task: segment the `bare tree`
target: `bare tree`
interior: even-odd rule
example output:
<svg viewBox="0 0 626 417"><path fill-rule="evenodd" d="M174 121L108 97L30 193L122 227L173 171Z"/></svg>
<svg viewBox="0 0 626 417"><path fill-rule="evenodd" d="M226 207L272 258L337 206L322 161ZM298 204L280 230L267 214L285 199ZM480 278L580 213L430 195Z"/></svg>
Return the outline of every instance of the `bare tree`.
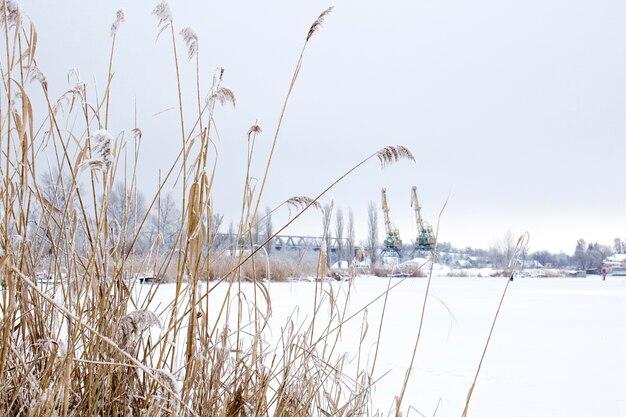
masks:
<svg viewBox="0 0 626 417"><path fill-rule="evenodd" d="M251 233L252 237L252 243L251 241L252 246L258 245L260 241L261 231L260 217L258 213L256 213L253 220L252 221L252 229Z"/></svg>
<svg viewBox="0 0 626 417"><path fill-rule="evenodd" d="M176 245L181 227L181 214L173 197L169 193L152 209L146 232L147 242L151 246L160 236L161 244L165 249L171 249Z"/></svg>
<svg viewBox="0 0 626 417"><path fill-rule="evenodd" d="M378 242L378 214L376 206L374 202L370 201L368 208L368 233L367 244L371 262L372 266L376 263L378 256L379 243Z"/></svg>
<svg viewBox="0 0 626 417"><path fill-rule="evenodd" d="M604 246L597 243L590 243L587 245L584 239L578 239L574 255L574 259L581 270L598 269L602 266L602 260L612 252L610 247Z"/></svg>
<svg viewBox="0 0 626 417"><path fill-rule="evenodd" d="M140 253L147 249L147 242L145 230L139 230L140 223L146 212L146 207L144 195L137 191L129 189L123 182L117 182L109 194L107 210L110 226L113 228L113 232L119 249L126 253L131 250ZM137 235L139 235L133 248L129 247Z"/></svg>
<svg viewBox="0 0 626 417"><path fill-rule="evenodd" d="M603 245L596 242L593 246L593 252L592 259L593 257L592 268L600 269L604 259L614 254L615 252L611 247L607 245Z"/></svg>
<svg viewBox="0 0 626 417"><path fill-rule="evenodd" d="M210 222L209 233L209 241L210 245L214 246L218 246L218 241L217 237L223 221L223 215L219 213L212 213Z"/></svg>
<svg viewBox="0 0 626 417"><path fill-rule="evenodd" d="M353 214L352 209L349 209L348 219L347 232L348 245L347 249L348 253L347 260L350 262L354 256L355 235L354 222L354 218Z"/></svg>
<svg viewBox="0 0 626 417"><path fill-rule="evenodd" d="M235 234L235 228L233 220L231 220L229 224L229 226L227 230L228 240L228 245L232 247L233 251L237 246L237 237Z"/></svg>
<svg viewBox="0 0 626 417"><path fill-rule="evenodd" d="M589 265L589 259L587 255L587 250L588 248L585 240L580 238L577 242L573 258L576 263L581 270L586 270Z"/></svg>
<svg viewBox="0 0 626 417"><path fill-rule="evenodd" d="M507 230L501 242L501 249L503 256L504 265L502 266L507 269L509 265L512 265L511 262L514 261L513 258L515 251L516 242L515 241L514 235L511 230Z"/></svg>
<svg viewBox="0 0 626 417"><path fill-rule="evenodd" d="M339 263L341 268L341 262L343 254L343 238L344 228L343 213L341 209L342 208L338 208L336 212L335 221L335 236L337 240L337 259Z"/></svg>
<svg viewBox="0 0 626 417"><path fill-rule="evenodd" d="M265 219L264 223L265 231L265 240L270 239L273 234L272 213L272 211L270 207L266 207L265 213ZM271 253L272 245L270 241L266 246L267 253L269 254Z"/></svg>
<svg viewBox="0 0 626 417"><path fill-rule="evenodd" d="M45 198L56 208L60 211L64 211L66 207L72 205L74 201L68 201L71 194L71 188L73 184L73 180L71 174L66 172L60 173L59 170L56 168L45 173L41 177L39 183L39 189Z"/></svg>
<svg viewBox="0 0 626 417"><path fill-rule="evenodd" d="M614 241L614 251L616 254L620 254L623 253L624 249L623 243L622 242L620 238L615 238Z"/></svg>
<svg viewBox="0 0 626 417"><path fill-rule="evenodd" d="M326 266L329 267L330 265L330 258L331 252L329 232L330 232L330 226L331 220L334 203L332 200L331 203L324 205L322 210L323 216L323 238L326 244Z"/></svg>
<svg viewBox="0 0 626 417"><path fill-rule="evenodd" d="M509 230L507 230L503 238L497 241L494 246L489 248L489 256L494 266L501 269L507 269L512 261L512 258L514 254L516 244L513 233Z"/></svg>
<svg viewBox="0 0 626 417"><path fill-rule="evenodd" d="M74 184L71 174L54 169L43 174L39 181L38 188L47 204L41 206L36 203L33 207L29 227L29 232L32 236L36 246L40 245L43 251L52 252L52 245L58 247L62 241L68 243L72 240L70 232L70 219L75 215L72 211L75 204L76 193L71 191ZM79 227L77 235L84 237L83 227ZM76 235L73 241L80 240Z"/></svg>

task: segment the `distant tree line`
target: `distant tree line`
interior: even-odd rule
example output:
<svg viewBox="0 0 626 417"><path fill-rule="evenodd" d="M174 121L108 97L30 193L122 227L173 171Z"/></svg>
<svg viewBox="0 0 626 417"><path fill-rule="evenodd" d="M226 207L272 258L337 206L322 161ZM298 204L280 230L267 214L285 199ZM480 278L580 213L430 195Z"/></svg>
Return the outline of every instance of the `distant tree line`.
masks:
<svg viewBox="0 0 626 417"><path fill-rule="evenodd" d="M574 268L582 270L597 270L601 268L604 259L616 253L624 253L624 248L620 239L616 238L613 247L597 243L588 243L583 239L577 240L572 256L562 252L554 253L544 250L529 252L523 250L519 257L524 261L535 261L545 267L558 269L567 268ZM468 257L473 257L481 259L495 268L505 269L515 247L508 231L504 239L487 249L467 247L463 248L456 248L449 242L438 243L439 261L445 263L453 263L455 258L450 256L449 253L462 254Z"/></svg>
<svg viewBox="0 0 626 417"><path fill-rule="evenodd" d="M157 243L161 249L173 249L181 236L181 213L173 197L168 194L159 197L148 214L148 205L142 193L119 182L114 184L108 195L107 211L111 239L116 243L113 249L121 253L148 254ZM551 252L544 250L530 252L525 248L514 256L524 262L535 261L545 267L558 268L575 268L586 270L601 268L603 260L614 253L626 253L626 244L619 238L615 238L612 246L588 242L583 239L577 241L572 255ZM327 250L327 262L346 261L350 264L355 254L356 234L353 211L349 209L346 224L343 209L334 207L332 203L322 206L322 228ZM439 262L450 265L470 257L494 268L507 269L515 252L517 242L513 233L507 231L502 238L487 249L470 247L458 248L449 242L439 242L437 246ZM46 200L58 212L65 212L63 205L74 203L64 200L69 191L64 188L64 184L71 184L70 178L64 178L57 173L50 173L43 176L40 184ZM367 208L367 237L360 245L373 264L379 262L380 249L378 206L371 200ZM252 240L251 245L259 245L273 235L272 211L268 206L263 215L257 214L250 226L250 235L240 237L241 241ZM44 228L36 220L32 226L33 232L44 242L53 242L61 221L49 222L52 226ZM215 242L223 222L223 215L215 212L210 219L205 219L209 242ZM403 258L407 259L414 254L413 244L404 244L402 251ZM332 236L338 238L338 244L331 259L329 240ZM234 236L240 233L231 222L226 235ZM35 211L41 217L46 211L46 207L38 207ZM267 254L271 254L272 247L270 243L266 246ZM86 239L78 233L76 240ZM330 226L334 216L334 227Z"/></svg>

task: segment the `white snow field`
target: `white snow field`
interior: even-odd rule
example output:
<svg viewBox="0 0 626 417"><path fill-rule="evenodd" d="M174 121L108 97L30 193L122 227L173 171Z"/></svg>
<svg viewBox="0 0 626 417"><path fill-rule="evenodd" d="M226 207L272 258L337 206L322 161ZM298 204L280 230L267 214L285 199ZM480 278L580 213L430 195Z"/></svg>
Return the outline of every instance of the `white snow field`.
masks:
<svg viewBox="0 0 626 417"><path fill-rule="evenodd" d="M518 278L510 284L471 399L468 416L485 417L555 417L626 416L626 278L590 276L586 278ZM405 416L462 416L468 391L477 369L500 298L507 282L507 278L459 278L433 277L427 302L423 328L402 410ZM387 416L401 388L414 348L427 278L383 278L364 276L349 282L323 283L340 301L350 291L347 317L358 312L342 329L338 353L347 352L355 369L358 358L354 353L358 347L365 314L358 311L385 292L388 284L397 285L390 293L384 318L374 379L379 378L372 396L374 407ZM277 340L287 317L296 309L299 322L311 317L315 282L269 283L273 312L268 338ZM366 307L368 328L360 365L371 369L384 298ZM160 286L158 297L163 302L171 295L173 284ZM242 291L251 295L251 284L242 284ZM217 287L213 292L218 299L224 288Z"/></svg>

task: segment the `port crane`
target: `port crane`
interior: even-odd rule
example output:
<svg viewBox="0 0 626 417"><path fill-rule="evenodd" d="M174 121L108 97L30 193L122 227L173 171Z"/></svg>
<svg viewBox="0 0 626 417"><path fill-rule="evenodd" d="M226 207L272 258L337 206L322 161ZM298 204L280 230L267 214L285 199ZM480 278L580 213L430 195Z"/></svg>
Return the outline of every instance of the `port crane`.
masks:
<svg viewBox="0 0 626 417"><path fill-rule="evenodd" d="M386 237L383 243L383 248L381 252L381 257L394 257L401 258L401 250L402 242L399 235L399 230L392 225L389 214L389 207L387 201L386 188L382 188L381 196L383 213L386 233Z"/></svg>
<svg viewBox="0 0 626 417"><path fill-rule="evenodd" d="M421 215L421 207L418 200L417 193L417 187L413 185L411 194L412 199L411 204L414 210L417 228L417 238L416 238L414 251L432 251L436 241L432 228L429 224L425 223Z"/></svg>

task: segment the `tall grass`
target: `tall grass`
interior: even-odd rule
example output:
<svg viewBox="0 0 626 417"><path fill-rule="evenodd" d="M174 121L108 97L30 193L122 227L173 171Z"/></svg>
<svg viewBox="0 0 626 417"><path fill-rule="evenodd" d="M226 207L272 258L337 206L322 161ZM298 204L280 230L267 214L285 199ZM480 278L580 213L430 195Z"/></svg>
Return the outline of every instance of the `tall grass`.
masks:
<svg viewBox="0 0 626 417"><path fill-rule="evenodd" d="M323 287L321 267L311 323L300 326L290 319L280 333L278 346L270 346L264 336L273 307L267 283L257 279L259 269L273 267L258 253L273 236L257 247L252 245L252 234L280 135L280 128L309 44L332 9L322 12L308 30L285 97L258 190L250 182L256 137L263 131L255 122L249 130L246 171L237 233L248 249L224 261L221 253L215 253L212 196L218 148L215 143L215 108L226 103L235 104L235 94L223 85L224 70L215 72L208 92L201 91L197 34L187 27L181 31L190 59L195 58L197 119L185 121L174 18L168 4L162 1L155 9L158 33L169 32L178 94L181 147L173 164L165 170L157 191L139 210L136 169L142 153L142 132L138 126L132 126L132 153L124 152L124 134L109 131L115 102L111 89L117 30L123 30L124 14L118 11L111 29L112 37L105 94L100 98L75 74L75 85L58 99L49 96L48 81L38 68L36 56L38 32L14 0L2 2L3 53L0 92L0 277L2 284L0 347L0 413L9 416L331 416L371 415L369 395L373 378L363 365L350 378L344 370L345 360L335 355L341 327L357 315L348 315L331 287ZM275 235L318 202L330 189L376 156L383 167L404 159L413 160L411 152L403 146L390 146L370 154L324 188L315 198L295 197L274 208L296 207L299 211ZM160 219L164 188L175 183L181 188L182 207L173 245L166 246ZM157 286L139 287L137 277L147 270L166 271L174 276L173 298L159 304ZM156 211L157 233L142 255L136 250ZM246 295L240 283L247 279L253 282L253 295ZM69 119L77 121L69 132L61 127ZM115 197L118 183L122 183L122 197ZM52 161L52 166L43 165L44 155ZM210 284L202 283L218 270Z"/></svg>

